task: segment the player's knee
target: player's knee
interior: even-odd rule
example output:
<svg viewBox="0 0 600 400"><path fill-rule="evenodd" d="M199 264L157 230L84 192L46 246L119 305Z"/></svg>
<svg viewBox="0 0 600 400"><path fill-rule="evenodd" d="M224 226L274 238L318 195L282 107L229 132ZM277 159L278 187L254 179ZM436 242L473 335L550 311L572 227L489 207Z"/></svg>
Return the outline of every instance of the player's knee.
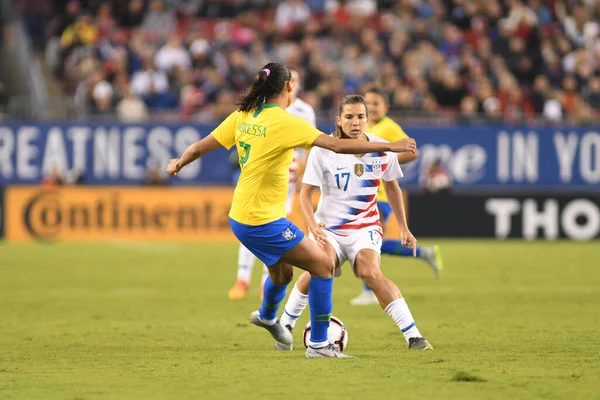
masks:
<svg viewBox="0 0 600 400"><path fill-rule="evenodd" d="M276 285L280 285L289 284L293 280L294 272L292 266L281 266L277 268L269 271L272 282Z"/></svg>
<svg viewBox="0 0 600 400"><path fill-rule="evenodd" d="M362 268L357 271L360 278L369 286L376 283L380 280L383 279L383 274L382 274L380 269L378 268Z"/></svg>
<svg viewBox="0 0 600 400"><path fill-rule="evenodd" d="M293 268L288 268L290 269L285 269L282 274L282 281L284 281L280 284L288 284L293 281L294 276L294 272Z"/></svg>
<svg viewBox="0 0 600 400"><path fill-rule="evenodd" d="M333 260L324 253L323 256L319 257L319 261L310 275L321 278L331 278L334 276L335 264L335 260Z"/></svg>

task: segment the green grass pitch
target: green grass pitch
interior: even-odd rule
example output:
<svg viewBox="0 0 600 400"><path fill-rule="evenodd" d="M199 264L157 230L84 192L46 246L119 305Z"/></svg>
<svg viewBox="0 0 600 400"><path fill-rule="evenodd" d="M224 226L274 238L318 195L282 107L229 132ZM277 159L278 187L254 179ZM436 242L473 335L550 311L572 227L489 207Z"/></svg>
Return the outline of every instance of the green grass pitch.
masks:
<svg viewBox="0 0 600 400"><path fill-rule="evenodd" d="M230 302L226 293L235 279L237 246L233 244L0 244L0 399L252 399L267 398L300 399L336 398L343 399L600 399L600 243L470 241L439 241L446 261L446 272L438 281L419 260L383 257L383 271L401 287L419 327L436 349L430 352L409 352L402 336L392 321L378 306L360 308L348 306L348 300L359 292L361 286L347 267L334 285L334 314L345 322L351 339L347 352L360 358L353 360L305 360L300 337L308 312L298 321L296 350L288 353L277 352L266 332L248 324L248 314L259 306L257 286L261 270L255 266L253 290L244 301Z"/></svg>

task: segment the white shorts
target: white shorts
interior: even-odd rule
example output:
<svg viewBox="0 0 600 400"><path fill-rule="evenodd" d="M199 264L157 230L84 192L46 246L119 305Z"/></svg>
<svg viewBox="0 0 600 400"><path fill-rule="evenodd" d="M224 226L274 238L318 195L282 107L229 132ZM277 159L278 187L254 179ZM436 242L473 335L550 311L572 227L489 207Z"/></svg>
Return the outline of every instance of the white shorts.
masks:
<svg viewBox="0 0 600 400"><path fill-rule="evenodd" d="M339 263L336 268L334 276L338 277L342 274L341 267L348 260L352 267L354 274L358 277L355 267L355 261L359 252L364 249L370 249L376 251L379 255L381 254L382 234L376 229L368 228L370 229L363 229L355 233L348 236L340 236L328 230L324 230L327 236L328 241L336 251ZM309 236L314 242L314 237L311 233Z"/></svg>

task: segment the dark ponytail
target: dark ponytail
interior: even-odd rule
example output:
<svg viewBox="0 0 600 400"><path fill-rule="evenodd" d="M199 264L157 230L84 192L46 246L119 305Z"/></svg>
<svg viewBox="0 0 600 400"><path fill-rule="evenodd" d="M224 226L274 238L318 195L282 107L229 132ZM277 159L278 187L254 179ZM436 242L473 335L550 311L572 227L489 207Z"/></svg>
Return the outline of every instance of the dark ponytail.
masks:
<svg viewBox="0 0 600 400"><path fill-rule="evenodd" d="M259 71L252 84L244 93L237 104L239 106L238 110L244 112L249 112L258 109L263 102L267 99L275 97L284 90L286 82L291 80L291 75L289 70L283 63L268 63Z"/></svg>
<svg viewBox="0 0 600 400"><path fill-rule="evenodd" d="M340 101L338 109L338 116L341 117L342 115L343 109L345 105L363 104L366 112L368 116L368 107L366 101L364 97L360 95L347 95ZM342 139L349 139L350 137L342 130L341 126L336 124L336 131L332 133L334 137Z"/></svg>

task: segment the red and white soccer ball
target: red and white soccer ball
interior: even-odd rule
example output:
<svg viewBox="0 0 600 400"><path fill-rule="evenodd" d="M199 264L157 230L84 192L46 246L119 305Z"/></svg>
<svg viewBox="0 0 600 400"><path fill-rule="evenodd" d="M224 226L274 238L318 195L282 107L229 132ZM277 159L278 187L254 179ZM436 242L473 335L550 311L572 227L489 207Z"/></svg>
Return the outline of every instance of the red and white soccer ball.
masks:
<svg viewBox="0 0 600 400"><path fill-rule="evenodd" d="M348 344L348 332L343 322L338 318L332 315L330 322L330 324L328 332L329 342L334 344L341 351L345 350ZM303 333L303 342L306 348L308 348L310 336L311 326L310 320L306 326Z"/></svg>

